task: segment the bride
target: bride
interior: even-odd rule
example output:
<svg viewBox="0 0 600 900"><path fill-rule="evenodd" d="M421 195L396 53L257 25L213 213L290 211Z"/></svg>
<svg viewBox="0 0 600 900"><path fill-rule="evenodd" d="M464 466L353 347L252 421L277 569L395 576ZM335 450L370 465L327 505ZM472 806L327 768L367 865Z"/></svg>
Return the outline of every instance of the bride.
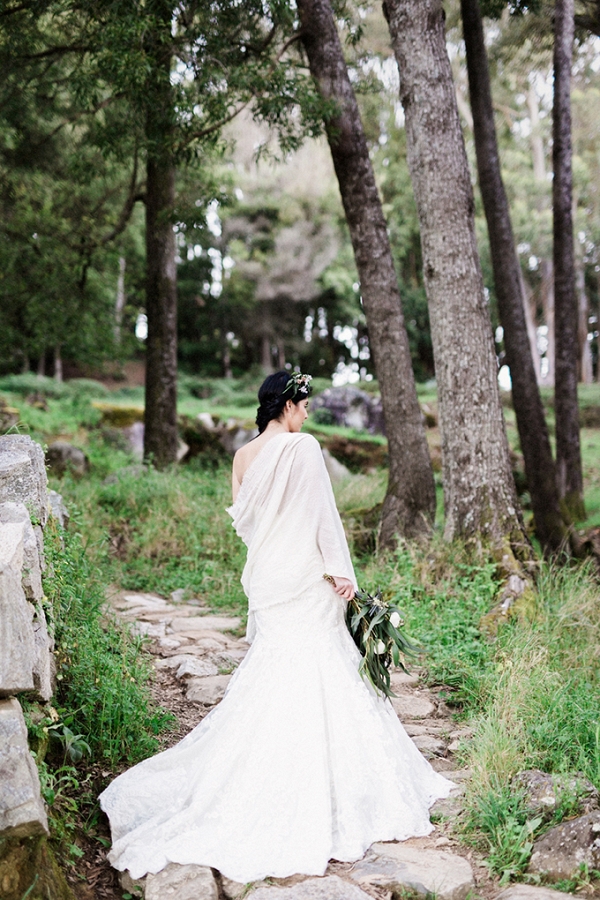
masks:
<svg viewBox="0 0 600 900"><path fill-rule="evenodd" d="M109 858L115 869L128 869L133 879L162 870L169 862L212 866L239 883L294 874L323 875L329 860L353 861L361 857L373 841L399 840L430 833L429 806L452 789L452 784L433 770L404 731L388 701L380 698L358 673L360 656L344 622L345 605L357 583L318 441L300 431L309 411L310 376L280 372L268 377L260 388L257 421L259 436L236 453L233 465L233 526L249 550L241 582L249 599L248 637L251 647L230 682L223 700L178 745L140 763L115 779L99 798L110 820L113 843ZM324 572L334 576L335 587L323 580Z"/></svg>

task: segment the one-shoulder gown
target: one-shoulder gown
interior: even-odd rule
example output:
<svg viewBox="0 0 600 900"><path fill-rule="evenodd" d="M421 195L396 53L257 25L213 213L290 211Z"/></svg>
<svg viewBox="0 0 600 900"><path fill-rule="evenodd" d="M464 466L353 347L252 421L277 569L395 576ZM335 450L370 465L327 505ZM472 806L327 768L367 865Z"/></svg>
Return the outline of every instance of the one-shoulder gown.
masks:
<svg viewBox="0 0 600 900"><path fill-rule="evenodd" d="M231 879L244 883L270 876L283 877L296 873L323 874L330 858L348 862L360 858L373 841L399 840L430 833L429 808L436 799L446 796L454 785L431 768L407 735L388 700L381 699L358 673L360 657L344 622L345 603L322 577L323 573L355 578L318 443L310 435L284 435L269 440L248 470L231 513L237 530L248 546L248 560L242 581L249 596L249 651L231 679L223 700L177 745L142 762L117 777L99 797L110 820L113 843L108 859L119 870L128 869L134 878L159 871L170 862L213 866Z"/></svg>

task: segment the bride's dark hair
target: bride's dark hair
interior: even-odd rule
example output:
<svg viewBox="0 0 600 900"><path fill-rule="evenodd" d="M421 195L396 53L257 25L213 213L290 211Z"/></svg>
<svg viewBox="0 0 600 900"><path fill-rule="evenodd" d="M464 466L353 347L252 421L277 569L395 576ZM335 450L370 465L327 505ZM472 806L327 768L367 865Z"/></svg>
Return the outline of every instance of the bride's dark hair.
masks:
<svg viewBox="0 0 600 900"><path fill-rule="evenodd" d="M302 400L307 399L311 389L307 382L305 390L294 390L294 385L290 383L292 379L292 373L282 370L268 376L264 381L258 391L258 399L260 404L257 410L256 422L260 434L264 431L271 420L279 419L288 400L297 404Z"/></svg>

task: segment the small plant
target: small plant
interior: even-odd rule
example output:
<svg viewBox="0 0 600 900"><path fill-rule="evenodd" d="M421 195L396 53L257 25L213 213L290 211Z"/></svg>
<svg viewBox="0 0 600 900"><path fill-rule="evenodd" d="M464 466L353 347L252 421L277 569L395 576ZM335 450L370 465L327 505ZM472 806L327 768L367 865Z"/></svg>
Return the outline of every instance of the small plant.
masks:
<svg viewBox="0 0 600 900"><path fill-rule="evenodd" d="M467 808L464 828L467 840L472 843L482 845L487 855L486 864L493 873L499 875L501 884L505 884L525 871L532 851L534 835L542 823L542 817L529 818L527 811L523 793L508 786L496 783L493 788L478 795Z"/></svg>

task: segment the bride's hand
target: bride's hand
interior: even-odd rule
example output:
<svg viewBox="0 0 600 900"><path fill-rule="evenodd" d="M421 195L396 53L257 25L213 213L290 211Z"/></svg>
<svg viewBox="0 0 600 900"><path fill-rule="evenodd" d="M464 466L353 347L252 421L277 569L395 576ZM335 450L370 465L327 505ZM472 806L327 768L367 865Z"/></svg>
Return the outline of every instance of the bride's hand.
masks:
<svg viewBox="0 0 600 900"><path fill-rule="evenodd" d="M335 577L335 584L332 585L334 589L340 596L349 601L354 596L355 588L352 582L348 579L341 577Z"/></svg>

